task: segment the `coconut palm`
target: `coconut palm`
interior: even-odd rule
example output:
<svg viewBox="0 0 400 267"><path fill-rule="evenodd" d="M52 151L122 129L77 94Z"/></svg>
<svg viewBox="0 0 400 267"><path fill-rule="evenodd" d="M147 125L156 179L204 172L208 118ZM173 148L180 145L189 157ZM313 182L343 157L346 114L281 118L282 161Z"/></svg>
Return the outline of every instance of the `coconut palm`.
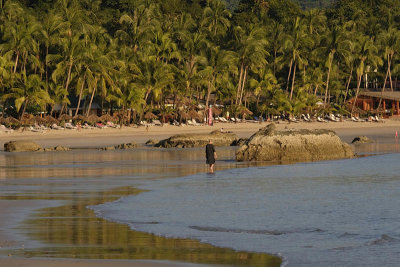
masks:
<svg viewBox="0 0 400 267"><path fill-rule="evenodd" d="M357 86L356 93L351 112L352 116L354 111L355 106L358 96L360 88L362 77L366 70L366 65L372 66L372 68L376 68L377 66L382 64L382 59L378 55L378 49L370 38L364 36L360 36L356 44L357 48L356 49L356 64Z"/></svg>
<svg viewBox="0 0 400 267"><path fill-rule="evenodd" d="M46 105L53 102L48 93L44 88L44 84L39 75L35 74L32 74L28 76L24 73L20 74L17 74L9 93L4 94L2 98L3 101L11 100L14 101L17 112L20 112L20 119L24 116L26 110L29 105L34 105L38 106L43 110L45 109Z"/></svg>
<svg viewBox="0 0 400 267"><path fill-rule="evenodd" d="M226 9L224 4L222 1L214 0L207 0L207 5L204 9L200 25L206 29L214 39L219 36L223 36L226 34L227 30L230 26L230 21L229 19L231 16L230 12Z"/></svg>
<svg viewBox="0 0 400 267"><path fill-rule="evenodd" d="M350 56L349 50L350 46L350 42L346 37L344 29L338 26L334 26L332 29L328 30L324 36L323 35L322 41L319 48L314 51L323 55L326 59L327 72L325 86L325 91L324 104L327 105L330 77L331 77L332 66L335 60L338 61L347 57Z"/></svg>
<svg viewBox="0 0 400 267"><path fill-rule="evenodd" d="M265 38L265 30L261 27L254 25L254 28L250 29L247 34L246 30L239 26L235 28L235 41L237 54L240 66L240 71L238 84L236 96L235 104L240 106L242 103L242 99L244 94L248 73L252 70L254 70L263 66L267 63L266 58L268 54L266 50L267 42Z"/></svg>
<svg viewBox="0 0 400 267"><path fill-rule="evenodd" d="M293 97L294 88L296 73L297 66L301 67L305 64L307 64L307 59L304 54L306 49L312 45L313 40L309 34L307 34L307 30L306 26L302 20L298 17L293 20L293 24L288 35L285 36L285 40L284 45L287 54L290 59L289 68L289 72L287 78L287 84L286 89L288 90L290 78L291 76L292 78L290 94L290 99L294 98Z"/></svg>

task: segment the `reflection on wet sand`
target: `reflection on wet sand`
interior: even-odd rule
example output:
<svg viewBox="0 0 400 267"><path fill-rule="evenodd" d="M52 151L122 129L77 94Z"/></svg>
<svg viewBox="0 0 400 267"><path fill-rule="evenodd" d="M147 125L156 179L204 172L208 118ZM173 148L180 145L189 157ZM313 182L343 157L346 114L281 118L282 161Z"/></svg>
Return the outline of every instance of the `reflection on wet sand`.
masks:
<svg viewBox="0 0 400 267"><path fill-rule="evenodd" d="M86 150L55 153L28 153L10 154L0 153L0 183L2 187L0 199L13 200L41 200L64 201L64 206L39 210L15 230L31 239L40 241L43 245L3 252L18 256L31 257L81 258L90 259L143 259L180 261L196 263L260 266L279 266L282 260L278 257L259 253L238 252L230 249L219 248L193 240L165 238L149 234L133 231L126 225L115 223L96 217L94 213L85 207L115 200L125 195L136 194L141 192L131 186L136 182L145 179L161 179L169 177L183 176L206 171L203 149L173 150L144 149L132 151L106 151ZM234 163L234 148L220 148L219 154L218 170L249 165Z"/></svg>
<svg viewBox="0 0 400 267"><path fill-rule="evenodd" d="M42 248L34 249L27 249L18 252L21 256L30 257L46 257L100 259L140 259L167 260L209 264L223 264L257 266L280 266L281 258L260 253L239 252L229 249L219 248L193 240L164 238L149 234L132 231L128 226L107 221L97 217L92 211L87 209L87 205L94 205L114 200L121 196L141 192L130 188L119 188L111 191L88 194L87 198L75 199L71 205L40 210L35 217L18 228L30 237L49 245Z"/></svg>

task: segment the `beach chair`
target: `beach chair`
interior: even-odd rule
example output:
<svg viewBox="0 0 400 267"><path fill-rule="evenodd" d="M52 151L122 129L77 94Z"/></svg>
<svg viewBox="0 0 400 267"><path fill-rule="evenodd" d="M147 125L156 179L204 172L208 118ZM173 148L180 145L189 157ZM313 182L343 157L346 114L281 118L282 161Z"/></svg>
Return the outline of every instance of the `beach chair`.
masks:
<svg viewBox="0 0 400 267"><path fill-rule="evenodd" d="M9 133L11 133L15 130L6 127L5 125L0 125L0 132Z"/></svg>
<svg viewBox="0 0 400 267"><path fill-rule="evenodd" d="M95 123L95 126L98 128L102 129L107 128L107 126L101 123Z"/></svg>
<svg viewBox="0 0 400 267"><path fill-rule="evenodd" d="M163 126L163 124L159 121L161 120L154 120L156 119L152 120L153 124L156 126Z"/></svg>
<svg viewBox="0 0 400 267"><path fill-rule="evenodd" d="M58 124L53 123L55 124L52 124L51 128L57 130L63 130L66 128L56 125Z"/></svg>
<svg viewBox="0 0 400 267"><path fill-rule="evenodd" d="M77 127L68 122L64 124L65 128L68 129L75 129L76 131Z"/></svg>
<svg viewBox="0 0 400 267"><path fill-rule="evenodd" d="M375 120L376 122L380 122L383 123L384 121L385 120L381 118L381 119L377 116L375 116Z"/></svg>

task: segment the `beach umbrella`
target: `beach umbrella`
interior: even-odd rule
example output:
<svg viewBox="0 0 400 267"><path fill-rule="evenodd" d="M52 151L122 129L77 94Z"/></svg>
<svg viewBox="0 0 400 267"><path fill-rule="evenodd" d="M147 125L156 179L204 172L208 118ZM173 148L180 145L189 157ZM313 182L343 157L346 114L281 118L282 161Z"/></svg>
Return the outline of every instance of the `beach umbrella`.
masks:
<svg viewBox="0 0 400 267"><path fill-rule="evenodd" d="M7 117L4 121L6 122L4 123L11 124L18 124L22 123L18 120L12 117Z"/></svg>
<svg viewBox="0 0 400 267"><path fill-rule="evenodd" d="M222 112L221 110L214 106L212 107L212 111L215 116L219 116Z"/></svg>
<svg viewBox="0 0 400 267"><path fill-rule="evenodd" d="M158 117L154 114L151 112L147 112L144 117L147 119L157 119Z"/></svg>
<svg viewBox="0 0 400 267"><path fill-rule="evenodd" d="M241 107L240 110L240 114L245 115L253 115L253 112L252 112L248 109L245 107Z"/></svg>
<svg viewBox="0 0 400 267"><path fill-rule="evenodd" d="M45 119L49 124L55 124L53 123L58 124L59 122L59 121L53 117L51 116L46 116Z"/></svg>
<svg viewBox="0 0 400 267"><path fill-rule="evenodd" d="M91 123L99 121L100 119L97 115L93 114L89 116L85 119L89 122L93 122Z"/></svg>
<svg viewBox="0 0 400 267"><path fill-rule="evenodd" d="M58 120L63 121L67 120L71 120L72 118L73 117L67 114L63 114L59 116Z"/></svg>
<svg viewBox="0 0 400 267"><path fill-rule="evenodd" d="M23 116L25 117L21 118L20 122L24 125L29 125L34 124L35 121L33 117L29 116Z"/></svg>
<svg viewBox="0 0 400 267"><path fill-rule="evenodd" d="M200 120L202 119L202 115L200 115L197 111L193 110L190 110L188 113L189 118L194 119L200 119Z"/></svg>
<svg viewBox="0 0 400 267"><path fill-rule="evenodd" d="M36 116L35 115L34 120L37 124L40 124L47 123L47 122L44 117L43 119L41 116Z"/></svg>
<svg viewBox="0 0 400 267"><path fill-rule="evenodd" d="M79 120L83 121L87 118L80 114L77 115L72 118L75 120Z"/></svg>
<svg viewBox="0 0 400 267"><path fill-rule="evenodd" d="M115 119L115 118L108 114L105 114L101 116L100 119L101 121L105 122L110 121L114 121Z"/></svg>

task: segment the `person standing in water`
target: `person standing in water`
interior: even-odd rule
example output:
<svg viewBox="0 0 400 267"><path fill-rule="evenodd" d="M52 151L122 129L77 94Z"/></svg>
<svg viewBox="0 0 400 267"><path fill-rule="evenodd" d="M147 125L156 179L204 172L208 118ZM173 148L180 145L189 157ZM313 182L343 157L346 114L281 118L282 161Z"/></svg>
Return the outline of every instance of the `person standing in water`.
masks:
<svg viewBox="0 0 400 267"><path fill-rule="evenodd" d="M210 143L206 145L206 164L208 164L210 169L210 173L213 173L214 171L213 169L217 156L214 145L213 146L212 141L210 138L209 142Z"/></svg>

